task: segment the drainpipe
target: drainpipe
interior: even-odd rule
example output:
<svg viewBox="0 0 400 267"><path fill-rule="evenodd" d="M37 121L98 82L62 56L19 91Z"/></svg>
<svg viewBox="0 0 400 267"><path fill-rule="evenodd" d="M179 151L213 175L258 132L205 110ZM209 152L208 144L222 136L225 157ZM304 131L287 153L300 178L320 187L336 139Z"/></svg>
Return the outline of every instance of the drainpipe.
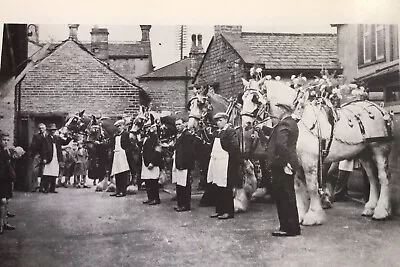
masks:
<svg viewBox="0 0 400 267"><path fill-rule="evenodd" d="M186 66L185 68L185 107L187 102L188 102L188 78L187 80L188 76L188 70Z"/></svg>

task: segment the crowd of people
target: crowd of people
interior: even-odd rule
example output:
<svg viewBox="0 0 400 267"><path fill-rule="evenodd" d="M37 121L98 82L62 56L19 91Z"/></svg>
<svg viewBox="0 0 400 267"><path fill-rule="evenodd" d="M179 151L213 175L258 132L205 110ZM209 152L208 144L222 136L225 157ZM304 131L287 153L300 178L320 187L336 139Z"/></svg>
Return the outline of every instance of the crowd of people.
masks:
<svg viewBox="0 0 400 267"><path fill-rule="evenodd" d="M135 135L136 146L140 142L140 177L137 181L139 187L143 181L147 194L147 198L142 204L155 205L161 204L159 192L159 182L160 170L164 164L161 151L165 149L173 151L172 182L176 184L176 195L177 205L173 208L177 212L191 211L191 188L196 158L196 137L187 127L187 121L182 118L177 118L174 123L178 134L169 142L160 144L157 134L157 124L151 124L146 130L146 135L140 136ZM298 135L297 121L292 116L292 111L290 107L285 105L279 105L281 112L274 120L275 127L270 136L267 151L267 168L270 172L272 177L272 194L276 204L280 225L279 230L272 233L273 236L293 236L300 235L300 228L294 189L294 175L299 165L296 154L296 146ZM64 178L63 184L67 186L72 176L76 187L87 187L86 180L88 169L88 154L82 134L75 138L67 137L61 138L57 133L57 128L55 124L46 125L40 122L38 133L33 136L31 146L31 154L33 165L31 180L32 192L56 193L56 180L61 174ZM241 176L241 157L238 137L236 132L228 122L228 113L217 113L213 118L218 128L214 133L211 144L212 148L207 175L207 183L213 185L216 189L214 193L215 199L215 213L209 217L223 220L234 218L234 188L240 188L242 183ZM107 145L112 151L112 160L110 176L115 177L116 191L110 196L121 197L127 196L127 187L130 182L129 178L138 175L133 156L135 146L125 120L121 119L113 125L118 129L112 139L106 143L95 141L95 145ZM8 223L7 218L15 215L7 211L7 204L12 195L12 185L15 179L15 172L12 165L12 160L7 151L9 135L1 132L0 163L0 183L1 211L0 234L5 229L10 230L16 228ZM65 149L72 160L72 165L65 164ZM344 190L340 184L339 194L343 197Z"/></svg>

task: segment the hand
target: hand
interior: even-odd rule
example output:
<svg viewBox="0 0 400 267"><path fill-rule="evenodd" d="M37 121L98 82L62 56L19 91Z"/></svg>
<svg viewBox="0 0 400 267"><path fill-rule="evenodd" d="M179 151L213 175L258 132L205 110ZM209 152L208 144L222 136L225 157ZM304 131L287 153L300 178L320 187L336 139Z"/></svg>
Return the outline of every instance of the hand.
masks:
<svg viewBox="0 0 400 267"><path fill-rule="evenodd" d="M289 175L293 175L292 169L290 164L288 163L284 168L284 172Z"/></svg>
<svg viewBox="0 0 400 267"><path fill-rule="evenodd" d="M148 166L149 171L150 170L153 169L154 166L151 162Z"/></svg>
<svg viewBox="0 0 400 267"><path fill-rule="evenodd" d="M47 162L47 160L45 159L43 159L43 163L46 164Z"/></svg>
<svg viewBox="0 0 400 267"><path fill-rule="evenodd" d="M93 142L98 145L101 143L98 141Z"/></svg>

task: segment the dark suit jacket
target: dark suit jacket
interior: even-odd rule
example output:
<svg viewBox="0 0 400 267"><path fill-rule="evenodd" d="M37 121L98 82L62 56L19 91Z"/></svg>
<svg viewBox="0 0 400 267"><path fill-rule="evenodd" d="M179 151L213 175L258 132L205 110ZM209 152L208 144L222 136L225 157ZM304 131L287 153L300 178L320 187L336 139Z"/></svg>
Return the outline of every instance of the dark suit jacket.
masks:
<svg viewBox="0 0 400 267"><path fill-rule="evenodd" d="M41 160L46 159L47 163L45 164L49 164L51 162L53 155L53 143L57 144L56 145L57 154L58 160L59 162L63 161L62 149L61 146L63 145L67 145L71 140L71 138L67 138L65 141L58 136L45 135L47 136L44 139L44 150L43 154L44 156Z"/></svg>
<svg viewBox="0 0 400 267"><path fill-rule="evenodd" d="M186 128L178 138L177 136L176 142L174 148L176 151L175 165L178 170L190 169L191 171L194 167L195 161L195 140L193 134L192 136Z"/></svg>
<svg viewBox="0 0 400 267"><path fill-rule="evenodd" d="M38 133L33 135L31 145L31 155L32 157L38 154L39 154L42 159L44 158L45 150L45 137L41 134Z"/></svg>
<svg viewBox="0 0 400 267"><path fill-rule="evenodd" d="M146 167L151 163L155 166L159 166L161 168L165 167L162 159L161 152L156 151L155 148L158 144L158 140L156 135L151 133L150 137L147 138L143 144L142 149L142 155L144 163Z"/></svg>
<svg viewBox="0 0 400 267"><path fill-rule="evenodd" d="M236 132L232 127L228 127L226 130L222 130L220 133L216 132L214 137L219 137L220 139L222 149L229 153L229 157L227 175L227 186L229 187L242 188L241 169L242 161L239 144L239 140L237 136Z"/></svg>
<svg viewBox="0 0 400 267"><path fill-rule="evenodd" d="M276 167L285 167L288 163L293 167L294 172L298 169L299 165L298 161L297 156L296 148L299 131L296 121L291 117L286 117L277 124L274 129L269 140L267 148L267 168Z"/></svg>
<svg viewBox="0 0 400 267"><path fill-rule="evenodd" d="M11 156L9 154L1 145L0 147L0 183L6 183L14 181L16 177L14 168L13 168Z"/></svg>

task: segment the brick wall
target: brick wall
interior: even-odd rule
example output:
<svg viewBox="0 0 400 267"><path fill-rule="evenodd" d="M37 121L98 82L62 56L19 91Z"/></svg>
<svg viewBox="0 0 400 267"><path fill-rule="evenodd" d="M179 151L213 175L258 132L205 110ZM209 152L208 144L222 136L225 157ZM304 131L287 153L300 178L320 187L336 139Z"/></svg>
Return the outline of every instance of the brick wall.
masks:
<svg viewBox="0 0 400 267"><path fill-rule="evenodd" d="M134 85L130 84L108 69L89 54L83 50L73 41L68 41L63 44L52 54L46 58L31 70L22 81L21 111L42 113L49 112L65 112L73 114L85 108L87 114L97 114L102 113L102 115L113 117L126 113L135 113L138 109L138 90Z"/></svg>
<svg viewBox="0 0 400 267"><path fill-rule="evenodd" d="M204 61L197 78L196 82L204 82L208 84L219 83L219 88L216 92L228 98L231 97L235 97L243 88L241 77L246 78L243 65L242 63L239 67L235 67L235 60L240 60L239 57L229 44L227 44L221 35L215 36L211 47L209 51L206 55Z"/></svg>
<svg viewBox="0 0 400 267"><path fill-rule="evenodd" d="M185 98L185 80L156 80L151 81L145 80L147 81L141 81L140 84L148 93L152 99L151 104L153 110L159 111L184 112L187 100Z"/></svg>

